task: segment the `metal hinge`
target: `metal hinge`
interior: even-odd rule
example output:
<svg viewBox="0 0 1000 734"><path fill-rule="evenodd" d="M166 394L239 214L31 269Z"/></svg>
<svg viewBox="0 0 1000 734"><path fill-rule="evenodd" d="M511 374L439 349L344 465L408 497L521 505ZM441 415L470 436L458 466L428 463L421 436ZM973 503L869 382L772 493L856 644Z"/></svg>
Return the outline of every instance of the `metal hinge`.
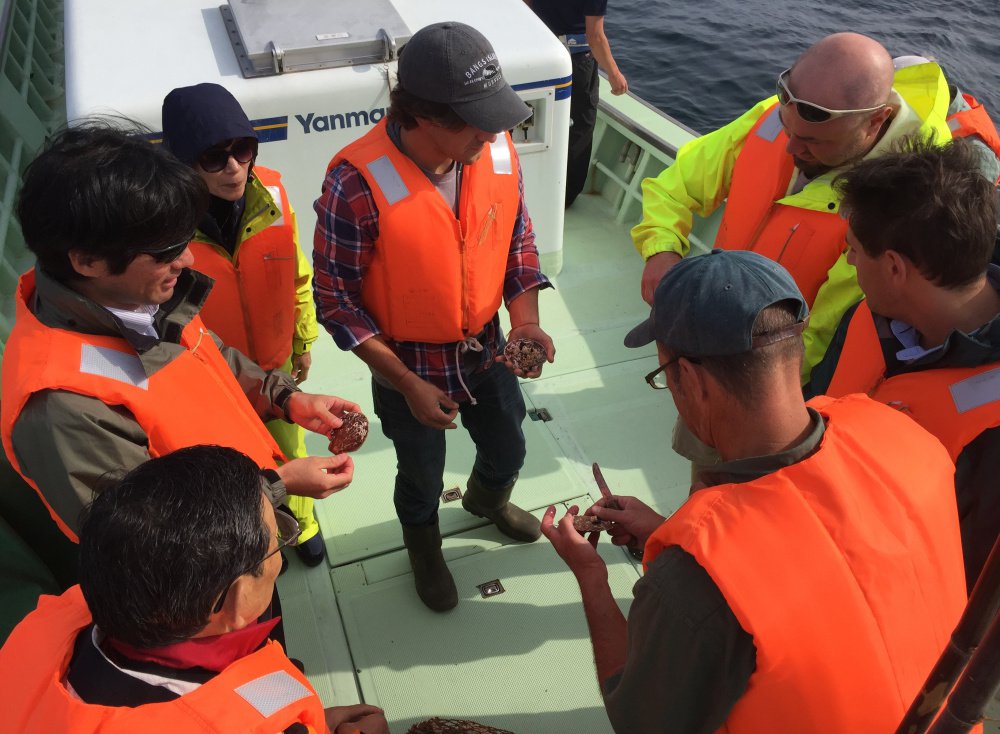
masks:
<svg viewBox="0 0 1000 734"><path fill-rule="evenodd" d="M496 579L477 585L482 597L485 598L489 598L505 592L505 590L499 579Z"/></svg>

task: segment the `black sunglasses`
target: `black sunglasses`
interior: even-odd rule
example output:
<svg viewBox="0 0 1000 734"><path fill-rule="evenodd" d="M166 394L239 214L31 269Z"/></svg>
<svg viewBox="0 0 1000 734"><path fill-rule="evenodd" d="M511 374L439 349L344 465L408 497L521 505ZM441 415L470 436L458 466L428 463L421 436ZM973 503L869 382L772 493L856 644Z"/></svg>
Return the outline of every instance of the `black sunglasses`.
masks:
<svg viewBox="0 0 1000 734"><path fill-rule="evenodd" d="M240 164L246 164L255 159L258 149L258 142L256 138L245 137L226 141L222 144L206 149L198 158L198 164L205 172L214 173L222 170L227 166L230 155Z"/></svg>
<svg viewBox="0 0 1000 734"><path fill-rule="evenodd" d="M787 85L787 80L792 68L789 68L779 74L776 85L776 92L779 104L783 107L794 103L796 111L801 119L808 123L820 123L841 117L878 111L885 108L888 104L882 104L875 107L849 110L835 110L823 107L817 104L799 99L792 94Z"/></svg>
<svg viewBox="0 0 1000 734"><path fill-rule="evenodd" d="M233 577L224 590L213 608L212 612L217 613L221 611L231 586L241 577L255 570L268 559L288 546L296 545L301 533L301 529L296 519L290 513L280 507L275 509L275 517L279 540L277 547L249 568L245 569Z"/></svg>
<svg viewBox="0 0 1000 734"><path fill-rule="evenodd" d="M146 254L152 257L157 263L164 264L172 262L179 258L186 250L190 242L195 237L193 232L180 242L162 248L144 249L139 249L134 251L136 255L141 254Z"/></svg>

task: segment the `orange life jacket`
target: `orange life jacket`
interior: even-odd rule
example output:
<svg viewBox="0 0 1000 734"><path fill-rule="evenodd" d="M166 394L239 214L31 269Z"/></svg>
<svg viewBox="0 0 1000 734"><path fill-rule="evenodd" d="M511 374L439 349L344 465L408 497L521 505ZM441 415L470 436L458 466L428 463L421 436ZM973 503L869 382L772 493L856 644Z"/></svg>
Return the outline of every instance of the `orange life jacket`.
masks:
<svg viewBox="0 0 1000 734"><path fill-rule="evenodd" d="M977 136L992 149L995 155L1000 159L1000 135L984 107L978 100L971 95L963 93L964 98L970 109L960 111L948 116L947 121L954 137Z"/></svg>
<svg viewBox="0 0 1000 734"><path fill-rule="evenodd" d="M951 464L939 443L907 418L857 394L836 401L822 396L809 402L826 419L826 430L818 450L808 458L755 481L699 489L651 535L644 551L646 568L666 546L679 545L706 569L756 648L756 669L720 731L735 734L797 731L821 734L893 732L944 648L963 610L966 593Z"/></svg>
<svg viewBox="0 0 1000 734"><path fill-rule="evenodd" d="M295 318L297 261L295 237L288 198L278 172L256 165L253 173L270 194L279 216L271 225L240 242L233 257L220 245L195 238L190 245L195 258L194 268L213 278L215 283L200 313L205 324L220 337L225 344L242 352L266 370L277 368L284 364L292 352ZM248 211L244 217L255 214Z"/></svg>
<svg viewBox="0 0 1000 734"><path fill-rule="evenodd" d="M322 704L309 682L289 660L279 644L270 640L259 650L231 664L208 682L172 701L134 707L87 704L73 695L63 683L77 635L93 621L79 586L74 586L60 596L41 596L38 607L14 629L0 653L0 705L7 730L21 734L64 732L68 734L131 734L135 732L174 734L180 732L276 734L299 721L313 734L328 732Z"/></svg>
<svg viewBox="0 0 1000 734"><path fill-rule="evenodd" d="M920 370L885 378L886 364L872 314L866 301L861 301L848 326L845 342L827 393L832 398L851 393L864 393L907 414L941 441L955 462L967 445L984 431L1000 425L1000 364L994 363L965 368L957 367Z"/></svg>
<svg viewBox="0 0 1000 734"><path fill-rule="evenodd" d="M792 274L810 308L820 287L827 279L828 272L844 251L847 222L838 215L838 202L831 197L827 211L817 211L778 203L786 196L794 170L794 161L786 151L788 139L778 118L779 107L776 102L757 122L749 133L735 163L726 206L715 242L716 247L733 250L753 250L781 264Z"/></svg>
<svg viewBox="0 0 1000 734"><path fill-rule="evenodd" d="M454 342L479 333L494 316L501 303L508 255L519 204L517 155L507 132L485 148L477 162L462 167L458 219L423 171L391 142L384 120L363 137L342 150L331 162L328 171L344 160L350 163L365 177L377 205L379 233L372 262L364 274L361 302L380 328L391 340L436 343Z"/></svg>
<svg viewBox="0 0 1000 734"><path fill-rule="evenodd" d="M213 444L234 448L246 454L263 468L273 468L285 458L250 404L212 338L197 315L182 332L180 353L156 373L147 376L133 348L123 338L91 335L44 326L28 308L35 291L33 269L21 277L16 300L16 321L7 344L0 401L0 428L4 448L14 468L35 488L62 531L75 542L76 536L49 505L42 490L22 472L13 449L12 432L18 416L31 395L42 390L63 390L93 397L111 406L124 406L147 434L149 454L155 458L177 449L200 444Z"/></svg>

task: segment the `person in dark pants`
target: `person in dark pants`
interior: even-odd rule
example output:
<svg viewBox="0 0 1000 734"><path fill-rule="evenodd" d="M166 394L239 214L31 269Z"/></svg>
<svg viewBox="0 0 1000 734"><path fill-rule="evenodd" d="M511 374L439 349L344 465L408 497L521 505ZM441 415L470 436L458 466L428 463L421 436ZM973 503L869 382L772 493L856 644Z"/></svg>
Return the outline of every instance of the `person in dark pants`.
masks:
<svg viewBox="0 0 1000 734"><path fill-rule="evenodd" d="M588 173L598 100L598 66L607 73L613 95L621 95L627 91L628 85L613 56L603 27L608 0L525 0L543 22L563 43L571 54L572 66L572 92L570 108L571 124L569 136L565 206L569 207L583 189Z"/></svg>
<svg viewBox="0 0 1000 734"><path fill-rule="evenodd" d="M539 323L538 291L552 285L540 270L532 225L524 204L523 184L516 150L508 132L531 113L505 80L494 49L478 31L461 23L445 22L420 29L403 48L386 118L334 157L315 206L318 216L314 245L314 289L318 318L340 347L359 356L372 370L374 403L383 433L393 442L398 461L393 497L419 596L427 608L444 612L458 604L457 588L442 555L438 513L445 460L445 430L455 428L458 415L476 445L476 457L461 504L467 511L490 520L508 537L530 543L540 536L538 520L509 501L527 450L521 424L527 414L516 377L539 377L542 365L523 370L503 358L506 339L538 341L551 363L556 348ZM497 312L503 301L510 315L511 330L505 339Z"/></svg>

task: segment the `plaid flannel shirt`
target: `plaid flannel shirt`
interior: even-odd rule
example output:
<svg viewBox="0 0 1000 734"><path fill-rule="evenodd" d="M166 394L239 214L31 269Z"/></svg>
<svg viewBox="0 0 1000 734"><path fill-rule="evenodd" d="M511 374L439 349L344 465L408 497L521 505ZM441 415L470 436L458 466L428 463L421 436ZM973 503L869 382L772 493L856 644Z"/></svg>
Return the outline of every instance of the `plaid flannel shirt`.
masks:
<svg viewBox="0 0 1000 734"><path fill-rule="evenodd" d="M381 332L378 325L366 311L361 301L361 284L373 256L378 233L378 211L368 183L354 166L345 162L335 167L325 179L321 195L314 205L317 215L314 243L314 291L318 319L342 350L349 351ZM396 354L408 368L458 401L468 400L460 375L464 365L467 372L480 372L492 365L505 342L497 313L477 337L484 349L470 366L470 356L460 353L461 342L436 343L388 341ZM540 270L534 234L524 201L522 175L518 168L519 205L506 266L503 293L505 305L529 289L551 287L551 283Z"/></svg>

